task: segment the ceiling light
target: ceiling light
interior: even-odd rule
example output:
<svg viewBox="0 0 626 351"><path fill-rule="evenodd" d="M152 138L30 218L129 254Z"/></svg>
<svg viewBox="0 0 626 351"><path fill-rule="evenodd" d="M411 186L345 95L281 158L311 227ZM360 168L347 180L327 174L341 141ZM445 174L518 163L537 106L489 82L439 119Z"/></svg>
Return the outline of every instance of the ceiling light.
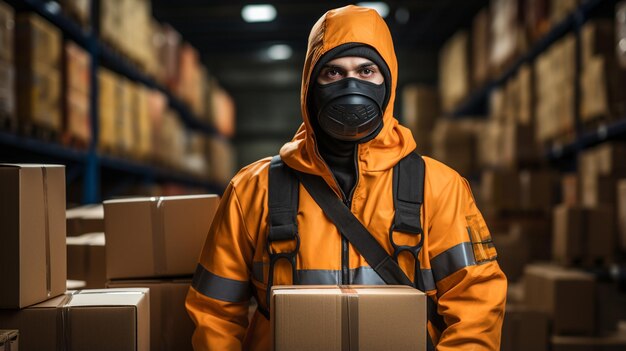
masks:
<svg viewBox="0 0 626 351"><path fill-rule="evenodd" d="M254 5L247 5L242 8L241 14L243 18L246 22L269 22L275 19L277 13L275 7L269 4L256 4Z"/></svg>
<svg viewBox="0 0 626 351"><path fill-rule="evenodd" d="M390 9L388 4L384 2L381 2L378 1L374 2L361 2L357 3L358 6L365 7L373 9L377 11L381 17L385 18L389 13Z"/></svg>
<svg viewBox="0 0 626 351"><path fill-rule="evenodd" d="M290 46L283 44L277 44L270 47L269 48L267 52L268 57L273 60L285 60L291 57L292 55L292 50Z"/></svg>

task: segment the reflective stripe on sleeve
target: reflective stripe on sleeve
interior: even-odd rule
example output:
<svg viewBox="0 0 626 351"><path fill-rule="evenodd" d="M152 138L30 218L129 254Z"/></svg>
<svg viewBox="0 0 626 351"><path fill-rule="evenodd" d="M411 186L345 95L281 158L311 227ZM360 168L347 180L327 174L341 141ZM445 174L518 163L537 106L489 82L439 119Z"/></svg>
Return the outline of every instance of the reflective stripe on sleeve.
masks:
<svg viewBox="0 0 626 351"><path fill-rule="evenodd" d="M470 242L464 242L450 248L431 259L431 264L432 274L436 282L438 282L461 269L469 266L476 265L472 245Z"/></svg>
<svg viewBox="0 0 626 351"><path fill-rule="evenodd" d="M240 281L218 276L205 269L201 264L198 264L193 278L192 285L196 290L207 297L228 302L244 302L250 300L250 287L248 281Z"/></svg>

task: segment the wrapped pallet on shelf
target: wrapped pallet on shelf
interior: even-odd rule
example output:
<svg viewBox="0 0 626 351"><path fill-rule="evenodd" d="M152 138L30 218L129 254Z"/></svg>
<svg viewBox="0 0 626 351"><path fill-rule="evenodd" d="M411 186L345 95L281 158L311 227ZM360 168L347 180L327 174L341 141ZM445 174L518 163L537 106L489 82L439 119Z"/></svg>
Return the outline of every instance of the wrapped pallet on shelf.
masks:
<svg viewBox="0 0 626 351"><path fill-rule="evenodd" d="M522 17L522 12L521 2L517 0L491 0L490 5L491 20L490 27L492 43L489 58L491 72L495 75L502 73L520 54L526 50L527 44L525 38L523 26L520 20Z"/></svg>
<svg viewBox="0 0 626 351"><path fill-rule="evenodd" d="M118 102L116 93L118 76L112 72L103 68L99 68L98 72L99 90L99 128L98 145L101 152L112 154L116 146L117 141L116 125L115 127L116 120L117 106Z"/></svg>
<svg viewBox="0 0 626 351"><path fill-rule="evenodd" d="M198 51L193 46L188 43L184 43L180 48L179 56L178 79L174 87L174 92L179 98L190 106L192 112L197 115L201 114L203 109L202 102L203 100L201 84L201 77L202 79L199 55Z"/></svg>
<svg viewBox="0 0 626 351"><path fill-rule="evenodd" d="M470 90L470 49L469 36L467 31L459 31L450 38L443 46L439 54L439 88L442 106L444 112L449 112L459 105L468 94Z"/></svg>
<svg viewBox="0 0 626 351"><path fill-rule="evenodd" d="M14 52L13 43L15 22L13 9L3 2L0 2L0 129L13 129L16 127L15 112L15 75Z"/></svg>
<svg viewBox="0 0 626 351"><path fill-rule="evenodd" d="M132 121L133 119L134 150L133 155L138 159L144 161L149 160L152 147L152 126L149 113L148 90L144 85L138 84L134 92L136 96L132 100L133 104Z"/></svg>
<svg viewBox="0 0 626 351"><path fill-rule="evenodd" d="M535 108L536 124L535 128L537 141L543 144L553 141L571 141L574 135L575 115L575 74L576 70L575 59L576 37L572 34L568 34L562 39L555 43L545 52L538 57L535 64L535 80L536 102Z"/></svg>
<svg viewBox="0 0 626 351"><path fill-rule="evenodd" d="M620 67L616 59L614 39L614 23L609 20L592 20L583 25L581 37L581 65L580 88L581 93L580 112L581 120L586 128L594 130L599 123L607 123L619 118L623 118L626 114L626 95L624 83L626 79L626 70Z"/></svg>
<svg viewBox="0 0 626 351"><path fill-rule="evenodd" d="M135 142L133 132L133 124L136 116L134 116L132 107L136 96L135 92L137 84L124 77L118 77L116 84L115 97L117 101L115 119L116 148L115 149L116 153L127 158L132 154Z"/></svg>
<svg viewBox="0 0 626 351"><path fill-rule="evenodd" d="M55 138L61 131L61 100L60 96L61 88L61 33L57 28L36 14L30 13L18 14L16 31L17 103L17 114L21 125L27 133L37 133L41 131L46 133L38 136Z"/></svg>
<svg viewBox="0 0 626 351"><path fill-rule="evenodd" d="M64 116L63 139L64 143L85 148L88 146L91 140L90 95L91 86L90 79L91 59L88 53L72 42L68 41L65 45L63 90L64 98Z"/></svg>

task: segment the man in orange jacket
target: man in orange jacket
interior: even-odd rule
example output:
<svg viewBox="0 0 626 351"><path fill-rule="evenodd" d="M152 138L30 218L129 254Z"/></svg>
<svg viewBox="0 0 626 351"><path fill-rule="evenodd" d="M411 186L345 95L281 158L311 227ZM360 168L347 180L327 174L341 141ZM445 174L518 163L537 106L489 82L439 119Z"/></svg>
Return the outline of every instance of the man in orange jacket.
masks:
<svg viewBox="0 0 626 351"><path fill-rule="evenodd" d="M397 76L397 63L390 33L384 21L375 11L355 6L349 6L329 11L320 18L310 33L301 89L301 110L303 123L292 140L281 147L280 156L285 165L297 171L321 177L390 255L394 250L388 238L394 215L394 201L392 193L393 169L398 162L415 150L416 144L410 131L398 123L393 114ZM506 279L496 260L496 252L483 218L476 206L468 182L452 169L428 157L423 157L425 163L424 202L420 214L424 237L419 259L424 289L445 323L442 329L428 323L428 333L437 350L498 350L506 295ZM258 310L248 324L248 305L252 294L256 297L261 310L265 310L270 261L267 248L268 222L268 172L271 158L266 158L243 168L231 181L225 192L207 238L186 303L187 308L197 327L193 337L193 344L196 350L270 350L270 321ZM385 284L350 242L346 240L301 184L296 219L300 243L295 268L302 284ZM292 267L282 262L274 267L273 285L292 283ZM400 255L397 262L409 278L414 276L415 266L411 256ZM291 250L291 243L275 243L273 250ZM404 236L407 245L417 245L418 237ZM359 107L346 113L346 104Z"/></svg>

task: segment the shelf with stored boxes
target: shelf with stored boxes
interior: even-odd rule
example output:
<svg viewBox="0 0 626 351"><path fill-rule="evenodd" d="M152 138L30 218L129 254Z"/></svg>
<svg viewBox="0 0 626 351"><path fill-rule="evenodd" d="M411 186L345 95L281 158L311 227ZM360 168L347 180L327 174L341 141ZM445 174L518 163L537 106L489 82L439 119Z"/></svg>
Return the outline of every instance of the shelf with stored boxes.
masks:
<svg viewBox="0 0 626 351"><path fill-rule="evenodd" d="M28 51L27 64L20 60L11 61L11 67L17 75L18 89L26 75L47 83L44 94L51 85L57 88L45 109L40 96L32 96L33 105L42 108L25 110L22 95L18 90L17 109L8 105L9 112L1 111L0 119L3 132L0 142L10 147L14 156L25 152L25 159L37 154L39 162L70 162L79 166L83 175L81 203L99 202L102 198L100 185L102 172L114 171L116 180L126 178L154 182L164 181L201 188L208 192L221 193L233 172L234 154L231 139L234 132L234 109L232 100L200 63L198 53L171 27L157 23L151 16L150 1L144 0L123 3L137 8L118 9L114 2L86 1L70 1L51 2L32 0L7 0L7 9L16 19L16 35L33 36L32 41L16 40L16 55ZM169 48L161 48L164 55L169 55L168 69L181 79L172 79L159 74L159 63L150 52L158 49L150 45L157 35L168 38ZM116 29L111 18L117 16L117 27L122 14L127 25ZM141 22L144 29L136 31L130 29L131 22ZM37 49L37 35L45 39L44 48ZM134 33L129 38L123 38L123 33ZM131 18L123 13L141 14Z"/></svg>
<svg viewBox="0 0 626 351"><path fill-rule="evenodd" d="M402 92L403 123L413 131L419 153L430 155L448 165L469 180L476 203L488 227L477 230L489 235L498 252L498 263L508 278L507 318L510 322L503 327L502 350L533 349L556 349L557 339L585 333L602 342L619 327L618 320L626 319L626 143L626 2L605 0L576 1L562 0L494 0L474 17L472 32L461 30L449 38L440 51L439 88L421 84L405 85ZM554 289L569 280L581 285L589 293L567 291L577 302L569 307ZM522 341L518 336L520 332L514 323L533 325L537 328ZM562 328L567 320L577 324L578 330ZM555 309L585 311L572 316Z"/></svg>

